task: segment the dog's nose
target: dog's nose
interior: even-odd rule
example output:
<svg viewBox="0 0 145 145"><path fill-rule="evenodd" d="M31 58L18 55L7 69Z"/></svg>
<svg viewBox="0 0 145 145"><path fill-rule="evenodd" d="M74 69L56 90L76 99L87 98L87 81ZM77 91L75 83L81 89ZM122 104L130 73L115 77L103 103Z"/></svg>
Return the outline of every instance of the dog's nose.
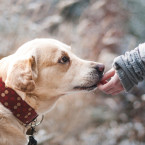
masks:
<svg viewBox="0 0 145 145"><path fill-rule="evenodd" d="M105 65L103 64L97 64L95 67L95 68L99 74L100 75L102 75L104 71L105 67Z"/></svg>

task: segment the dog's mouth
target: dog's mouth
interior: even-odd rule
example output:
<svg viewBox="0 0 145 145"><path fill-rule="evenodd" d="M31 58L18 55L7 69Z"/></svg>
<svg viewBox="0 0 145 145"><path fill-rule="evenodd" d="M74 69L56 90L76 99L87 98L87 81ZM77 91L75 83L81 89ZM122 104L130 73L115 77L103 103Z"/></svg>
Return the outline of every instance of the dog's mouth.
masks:
<svg viewBox="0 0 145 145"><path fill-rule="evenodd" d="M90 91L96 88L97 86L97 84L90 86L77 86L73 88L76 90L85 90Z"/></svg>
<svg viewBox="0 0 145 145"><path fill-rule="evenodd" d="M99 76L99 80L94 84L89 86L81 85L83 86L78 86L74 87L74 90L83 90L90 91L95 89L96 87L97 89L97 83L98 85L101 80L103 76L103 74L102 74L100 75Z"/></svg>

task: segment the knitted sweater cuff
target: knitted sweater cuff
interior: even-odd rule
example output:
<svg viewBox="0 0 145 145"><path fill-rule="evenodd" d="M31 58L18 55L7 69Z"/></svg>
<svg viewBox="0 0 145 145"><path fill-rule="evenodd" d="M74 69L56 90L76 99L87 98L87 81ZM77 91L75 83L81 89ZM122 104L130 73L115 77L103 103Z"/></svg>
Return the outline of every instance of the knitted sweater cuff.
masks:
<svg viewBox="0 0 145 145"><path fill-rule="evenodd" d="M114 61L114 65L113 65L116 70L117 73L119 77L121 83L126 92L130 91L133 87L134 85L135 84L131 82L126 73L122 68L121 66L125 64L124 63L122 59L120 58L122 57L117 57Z"/></svg>
<svg viewBox="0 0 145 145"><path fill-rule="evenodd" d="M137 47L136 49L129 52L126 52L125 55L122 55L114 59L114 61L113 65L116 70L120 80L124 88L127 92L131 90L133 87L133 86L138 84L138 82L142 81L144 76L145 76L145 66L141 58Z"/></svg>

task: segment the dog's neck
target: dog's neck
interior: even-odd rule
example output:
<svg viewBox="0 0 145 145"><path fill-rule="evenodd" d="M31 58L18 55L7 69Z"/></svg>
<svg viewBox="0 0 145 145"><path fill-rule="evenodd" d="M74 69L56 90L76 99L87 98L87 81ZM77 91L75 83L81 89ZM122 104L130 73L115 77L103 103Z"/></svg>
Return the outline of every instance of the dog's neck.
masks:
<svg viewBox="0 0 145 145"><path fill-rule="evenodd" d="M23 123L26 124L28 124L34 120L38 115L33 108L20 97L13 89L6 87L4 82L3 82L1 78L0 79L0 100L1 104L11 111L15 117Z"/></svg>
<svg viewBox="0 0 145 145"><path fill-rule="evenodd" d="M25 99L25 101L35 109L37 113L41 115L42 114L44 114L50 111L55 105L59 97L60 96L49 96L49 99L44 100L43 98L47 98L42 96L44 95L42 94L33 94L33 93L31 94L27 93ZM48 98L48 93L47 96Z"/></svg>

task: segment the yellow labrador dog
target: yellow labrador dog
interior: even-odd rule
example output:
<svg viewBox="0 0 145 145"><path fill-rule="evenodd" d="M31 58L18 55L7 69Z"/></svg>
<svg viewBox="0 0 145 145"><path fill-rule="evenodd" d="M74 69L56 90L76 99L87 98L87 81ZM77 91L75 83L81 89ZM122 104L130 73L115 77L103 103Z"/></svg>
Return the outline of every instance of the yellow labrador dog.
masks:
<svg viewBox="0 0 145 145"><path fill-rule="evenodd" d="M53 39L36 39L22 45L15 53L11 55L0 60L0 79L1 77L0 92L0 145L23 145L27 144L27 137L26 132L28 128L27 126L39 115L46 113L55 103L60 97L72 92L85 90L88 91L95 89L103 74L104 65L95 62L83 60L79 58L71 52L71 47L63 43ZM24 114L27 113L27 115Z"/></svg>

